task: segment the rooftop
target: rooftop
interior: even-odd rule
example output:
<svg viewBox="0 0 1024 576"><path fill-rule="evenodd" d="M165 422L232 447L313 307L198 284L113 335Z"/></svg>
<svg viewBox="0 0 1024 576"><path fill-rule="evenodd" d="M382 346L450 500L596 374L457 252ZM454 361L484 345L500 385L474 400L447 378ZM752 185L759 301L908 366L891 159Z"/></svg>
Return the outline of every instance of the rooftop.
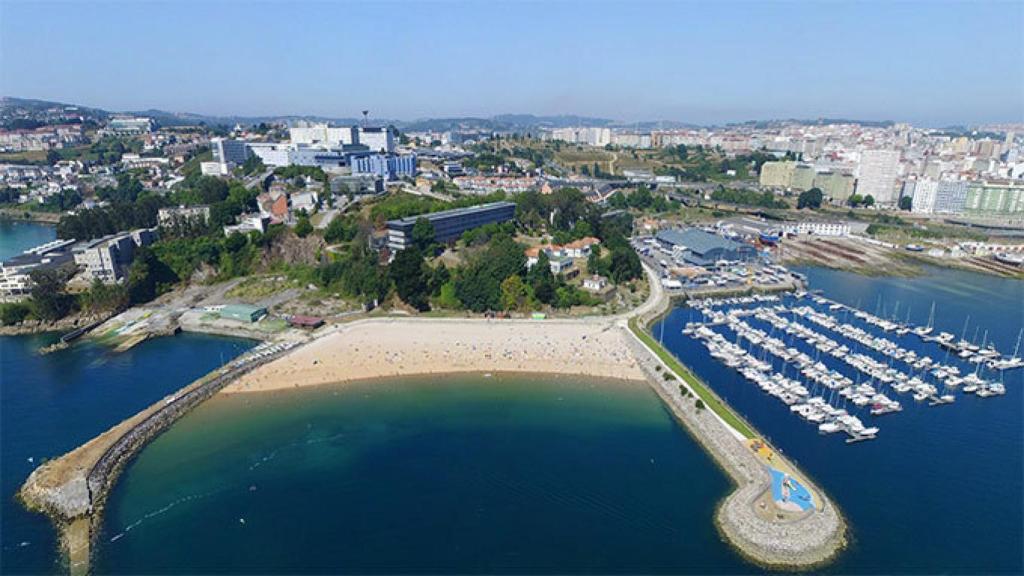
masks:
<svg viewBox="0 0 1024 576"><path fill-rule="evenodd" d="M432 221L447 218L468 215L500 208L515 207L515 203L506 201L501 201L473 206L417 215L395 220L388 221L388 225L407 225L414 224L421 218L425 218Z"/></svg>
<svg viewBox="0 0 1024 576"><path fill-rule="evenodd" d="M718 248L729 250L736 250L746 245L697 228L686 228L684 229L671 229L658 232L656 237L660 241L674 245L681 245L698 254L704 254L711 250Z"/></svg>

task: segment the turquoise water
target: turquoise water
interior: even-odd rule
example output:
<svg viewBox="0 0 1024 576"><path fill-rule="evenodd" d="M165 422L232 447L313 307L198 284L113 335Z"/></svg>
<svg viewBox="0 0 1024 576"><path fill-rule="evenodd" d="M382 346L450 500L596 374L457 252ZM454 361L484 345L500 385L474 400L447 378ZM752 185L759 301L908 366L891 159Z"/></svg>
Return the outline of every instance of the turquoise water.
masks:
<svg viewBox="0 0 1024 576"><path fill-rule="evenodd" d="M41 224L32 222L17 221L0 217L0 261L20 253L27 249L56 239L56 228L52 225Z"/></svg>
<svg viewBox="0 0 1024 576"><path fill-rule="evenodd" d="M787 406L767 396L737 373L711 358L699 342L680 333L692 312L680 307L664 321L664 343L809 475L838 503L851 525L852 545L828 571L842 574L933 573L960 574L1024 574L1024 369L1004 373L1006 396L984 399L959 393L954 404L936 407L914 401L909 395L898 396L904 411L876 418L867 414L869 407L858 409L866 426L879 426L878 439L847 446L840 434L824 436L790 412ZM821 290L831 299L890 317L899 301L898 319L903 320L908 306L913 324L926 325L932 302L936 301L935 328L960 335L969 314L967 338L981 340L984 333L1005 354L1011 353L1024 320L1024 282L949 270L929 269L926 276L915 278L873 278L821 269L802 269L808 276L811 288ZM896 337L903 346L944 361L934 344L924 344L915 336ZM830 367L855 378L851 370L821 355Z"/></svg>
<svg viewBox="0 0 1024 576"><path fill-rule="evenodd" d="M644 384L571 379L459 376L385 381L267 395L242 395L215 399L196 410L142 451L111 495L98 551L98 573L570 573L733 572L750 570L719 539L711 523L715 505L730 489L729 481L674 421L655 394Z"/></svg>
<svg viewBox="0 0 1024 576"><path fill-rule="evenodd" d="M253 345L252 341L197 335L184 334L148 341L127 352L114 354L109 349L85 342L46 356L35 353L39 347L54 340L55 336L0 337L0 508L0 574L40 574L60 571L55 533L46 517L25 511L13 496L41 459L57 456L76 447L141 409L220 365Z"/></svg>

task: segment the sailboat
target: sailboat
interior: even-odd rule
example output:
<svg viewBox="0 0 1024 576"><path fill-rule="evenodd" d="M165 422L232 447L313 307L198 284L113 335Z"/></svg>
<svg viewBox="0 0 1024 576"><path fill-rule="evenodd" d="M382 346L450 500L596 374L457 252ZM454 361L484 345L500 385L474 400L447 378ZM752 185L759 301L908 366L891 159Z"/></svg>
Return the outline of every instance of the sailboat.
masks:
<svg viewBox="0 0 1024 576"><path fill-rule="evenodd" d="M1000 359L991 361L988 365L991 369L996 370L1003 371L1024 366L1024 360L1019 355L1022 336L1024 336L1024 328L1022 328L1018 335L1018 338L1014 350L1013 357L1006 359Z"/></svg>
<svg viewBox="0 0 1024 576"><path fill-rule="evenodd" d="M915 334L923 338L929 334L933 331L933 327L935 308L935 302L933 301L929 318L927 326L923 327L918 327L913 330Z"/></svg>

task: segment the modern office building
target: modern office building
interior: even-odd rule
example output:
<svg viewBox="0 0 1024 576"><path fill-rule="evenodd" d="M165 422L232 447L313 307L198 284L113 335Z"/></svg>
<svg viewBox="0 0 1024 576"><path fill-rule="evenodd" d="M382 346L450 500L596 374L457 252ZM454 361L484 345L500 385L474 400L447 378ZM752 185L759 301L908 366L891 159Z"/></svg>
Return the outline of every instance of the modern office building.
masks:
<svg viewBox="0 0 1024 576"><path fill-rule="evenodd" d="M893 204L897 198L897 180L899 168L900 154L899 150L866 150L862 152L856 188L857 194L863 197L872 196L877 204Z"/></svg>
<svg viewBox="0 0 1024 576"><path fill-rule="evenodd" d="M118 283L126 277L130 266L134 259L137 248L151 244L156 238L155 229L138 229L133 231L107 236L82 243L72 248L74 262L81 267L84 277L90 282L97 279L104 283Z"/></svg>
<svg viewBox="0 0 1024 576"><path fill-rule="evenodd" d="M412 244L412 230L418 220L423 218L431 222L434 228L435 236L434 241L440 243L455 242L465 231L488 224L512 221L515 215L516 204L512 202L502 201L464 208L460 208L387 221L388 237L388 246L394 250L402 250Z"/></svg>
<svg viewBox="0 0 1024 576"><path fill-rule="evenodd" d="M214 161L224 164L241 165L253 154L247 142L243 140L219 138L212 138L210 142Z"/></svg>
<svg viewBox="0 0 1024 576"><path fill-rule="evenodd" d="M300 122L289 128L289 135L291 144L334 148L358 143L357 129L353 126L336 127L323 123L312 123Z"/></svg>
<svg viewBox="0 0 1024 576"><path fill-rule="evenodd" d="M387 127L359 127L357 143L365 146L372 152L390 154L394 152L395 144L393 131Z"/></svg>
<svg viewBox="0 0 1024 576"><path fill-rule="evenodd" d="M23 253L0 262L0 295L9 296L16 296L28 294L31 290L34 284L30 276L32 271L54 268L73 262L73 256L69 247L74 244L75 240L56 240L27 250Z"/></svg>
<svg viewBox="0 0 1024 576"><path fill-rule="evenodd" d="M698 228L665 229L656 234L656 240L667 250L671 251L676 259L698 266L714 266L718 261L743 262L755 260L757 256L757 250L753 246L741 243Z"/></svg>
<svg viewBox="0 0 1024 576"><path fill-rule="evenodd" d="M369 174L378 176L388 180L392 180L415 176L416 170L416 156L411 154L399 156L395 155L372 154L367 156L352 156L351 161L351 171L353 175Z"/></svg>

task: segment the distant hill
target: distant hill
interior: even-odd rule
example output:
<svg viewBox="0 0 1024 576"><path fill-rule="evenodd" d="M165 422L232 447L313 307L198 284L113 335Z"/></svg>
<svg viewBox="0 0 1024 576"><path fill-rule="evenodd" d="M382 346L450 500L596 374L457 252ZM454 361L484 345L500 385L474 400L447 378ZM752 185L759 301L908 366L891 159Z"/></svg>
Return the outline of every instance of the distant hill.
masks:
<svg viewBox="0 0 1024 576"><path fill-rule="evenodd" d="M426 118L411 120L373 118L370 122L376 125L393 125L404 131L446 131L450 130L513 131L523 132L577 126L602 126L627 130L636 129L641 131L716 127L670 120L625 122L602 118L573 115L502 114L489 117ZM329 122L341 125L362 123L361 118L310 115L220 116L181 112L171 112L155 109L116 112L72 104L4 96L0 101L0 118L6 125L13 118L37 117L44 118L58 110L77 113L89 120L101 122L116 114L126 114L150 117L162 126L186 126L204 124L210 126L250 125L265 122L293 122L301 120L316 122ZM814 125L843 124L856 124L869 127L888 127L895 123L890 120L879 121L819 118L815 119L791 119L759 120L724 124L724 126L747 126L762 128L791 124Z"/></svg>

